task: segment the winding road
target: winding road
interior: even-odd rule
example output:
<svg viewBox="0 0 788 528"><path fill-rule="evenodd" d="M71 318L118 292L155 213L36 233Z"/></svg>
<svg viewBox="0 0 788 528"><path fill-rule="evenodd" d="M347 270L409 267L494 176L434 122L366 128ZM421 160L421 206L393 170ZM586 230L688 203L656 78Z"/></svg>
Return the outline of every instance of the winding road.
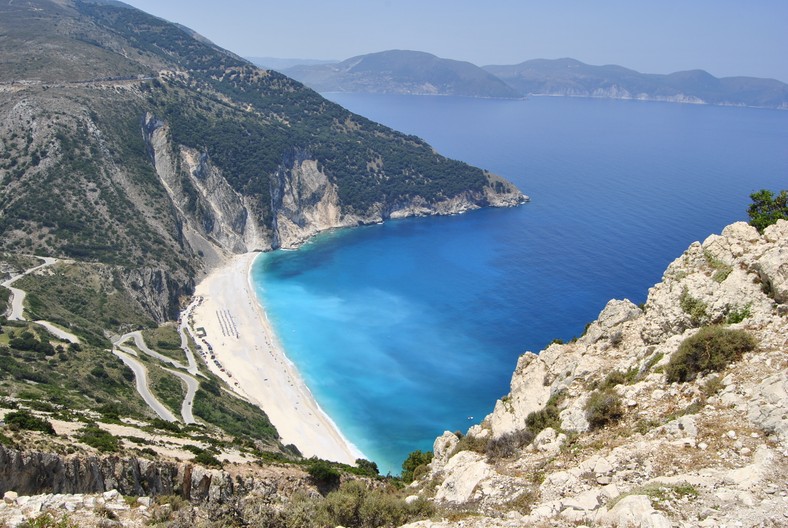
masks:
<svg viewBox="0 0 788 528"><path fill-rule="evenodd" d="M178 371L166 368L162 369L178 377L186 383L187 389L187 393L182 403L181 410L181 415L185 424L192 424L196 423L192 412L194 399L197 390L199 386L199 382L193 377L188 374Z"/></svg>
<svg viewBox="0 0 788 528"><path fill-rule="evenodd" d="M24 309L23 305L26 294L24 291L13 287L12 286L17 280L27 275L57 262L57 259L49 257L35 257L44 261L44 263L28 269L22 273L12 277L1 284L12 292L11 310L7 318L11 320L19 321L26 320L23 315Z"/></svg>
<svg viewBox="0 0 788 528"><path fill-rule="evenodd" d="M126 352L115 349L111 352L118 357L134 372L137 391L149 407L161 418L167 421L174 422L178 420L154 395L150 393L148 385L147 369L141 362Z"/></svg>
<svg viewBox="0 0 788 528"><path fill-rule="evenodd" d="M181 339L184 351L189 350L189 366L153 350L148 347L141 332L135 331L123 335L113 342L116 354L121 359L134 370L138 391L151 408L164 419L171 421L177 420L169 411L165 409L171 418L165 418L157 407L152 404L154 402L163 408L160 403L148 390L147 377L147 371L144 365L135 358L136 353L130 348L122 344L131 339L140 351L162 362L167 363L180 370L175 370L163 367L162 369L180 378L186 385L187 391L181 406L181 416L184 423L189 424L196 423L192 412L194 399L199 383L195 377L180 371L184 370L190 373L198 374L196 363L188 345L184 345L185 337L181 333ZM138 370L131 366L134 362L142 370L144 377L143 383L146 394L140 391L140 379L137 375Z"/></svg>
<svg viewBox="0 0 788 528"><path fill-rule="evenodd" d="M175 370L164 367L162 369L180 378L186 385L187 391L181 406L181 417L185 424L196 424L193 414L193 403L200 382L194 377L200 375L194 355L189 347L185 329L187 328L185 315L177 328L181 339L181 347L187 359L187 365L157 352L148 347L140 331L126 333L113 342L113 354L120 359L134 372L136 389L145 402L160 418L172 422L178 421L177 417L150 392L147 367L139 361L137 353L129 347L122 344L131 339L140 351L164 363L172 365ZM24 300L27 292L11 286L19 279L29 274L58 262L58 259L47 257L35 257L45 262L8 279L0 284L12 292L11 305L8 320L25 321L24 312ZM47 321L41 320L35 322L57 338L74 343L81 343L77 336ZM196 301L193 301L186 310L186 315L194 306Z"/></svg>

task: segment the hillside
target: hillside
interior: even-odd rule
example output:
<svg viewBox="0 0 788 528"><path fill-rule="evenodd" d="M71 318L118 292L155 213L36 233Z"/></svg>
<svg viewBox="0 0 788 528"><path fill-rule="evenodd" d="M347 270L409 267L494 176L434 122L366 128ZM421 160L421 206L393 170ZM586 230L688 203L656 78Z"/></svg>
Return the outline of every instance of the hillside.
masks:
<svg viewBox="0 0 788 528"><path fill-rule="evenodd" d="M435 441L433 461L415 469L417 496L430 498L463 520L415 523L410 528L541 526L784 526L788 517L785 489L788 442L788 357L788 221L781 220L760 234L751 226L738 222L692 246L668 267L661 282L650 289L647 301L641 308L626 300L611 300L582 336L567 344L554 344L537 354L523 353L511 381L511 392L496 403L494 411L466 434L447 432Z"/></svg>
<svg viewBox="0 0 788 528"><path fill-rule="evenodd" d="M335 64L305 65L295 66L281 70L287 75L320 92L348 92L426 95L447 95L495 98L520 98L521 94L497 78L471 63L441 58L424 52L397 50L392 50L357 56Z"/></svg>
<svg viewBox="0 0 788 528"><path fill-rule="evenodd" d="M775 80L746 77L717 78L702 70L678 72L667 75L645 74L616 65L592 66L573 59L566 58L553 60L539 59L531 60L515 65L484 66L485 70L496 76L523 94L553 95L648 100L788 109L788 85Z"/></svg>
<svg viewBox="0 0 788 528"><path fill-rule="evenodd" d="M177 316L177 298L191 290L195 278L230 253L295 246L323 229L381 221L391 217L456 212L488 205L516 205L523 195L507 182L468 165L442 157L419 138L404 135L346 111L279 73L260 69L185 29L116 2L30 0L0 5L0 52L4 66L0 72L0 250L56 256L111 265L118 280L157 323Z"/></svg>
<svg viewBox="0 0 788 528"><path fill-rule="evenodd" d="M496 403L494 412L465 432L446 432L434 442L434 454L413 453L408 468L415 482L403 488L369 474L361 479L346 473L331 485L316 478L307 463L249 463L261 454L244 445L157 431L158 442L149 442L150 430L128 423L100 424L130 447L123 457L94 456L82 433L63 419L67 414L50 404L33 406L34 415L51 420L58 436L26 431L4 431L0 444L0 491L13 490L0 505L0 520L20 520L44 514L58 520L66 512L82 526L99 526L109 507L125 526L166 525L226 526L229 521L282 528L344 525L350 527L397 526L411 521L409 528L571 526L783 526L788 516L785 486L788 445L788 362L788 221L781 220L761 233L741 222L692 246L671 264L640 307L626 300L611 300L579 339L521 355L511 381L511 392ZM214 453L225 460L222 468L207 469L171 459L179 451ZM18 409L32 404L19 401Z"/></svg>

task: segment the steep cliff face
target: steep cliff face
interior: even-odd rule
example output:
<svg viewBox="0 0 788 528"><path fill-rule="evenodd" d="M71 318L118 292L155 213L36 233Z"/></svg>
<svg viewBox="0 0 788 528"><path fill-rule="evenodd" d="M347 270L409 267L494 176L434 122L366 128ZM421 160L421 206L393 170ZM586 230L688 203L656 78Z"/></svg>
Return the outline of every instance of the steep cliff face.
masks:
<svg viewBox="0 0 788 528"><path fill-rule="evenodd" d="M235 474L223 470L209 469L188 463L153 461L141 458L104 457L80 455L65 456L57 454L34 451L20 451L0 445L0 494L12 489L19 495L31 495L43 493L66 494L100 493L114 489L124 495L137 496L178 495L194 503L223 502L249 493L255 490L268 489L270 493L291 494L297 490L305 491L310 489L305 473L290 468L284 469L271 468L255 473L245 475Z"/></svg>
<svg viewBox="0 0 788 528"><path fill-rule="evenodd" d="M248 202L248 198L236 192L205 154L173 143L168 124L148 112L143 121L143 131L150 155L158 175L181 219L186 239L196 252L209 253L209 266L228 253L240 253L255 250L271 249L270 235Z"/></svg>
<svg viewBox="0 0 788 528"><path fill-rule="evenodd" d="M271 195L272 226L265 226L259 207L254 207L249 198L235 191L227 180L206 154L174 143L167 123L148 113L143 120L143 132L156 172L178 212L186 240L195 253L201 252L208 267L221 261L228 254L276 248L296 248L315 235L329 229L376 223L391 219L420 216L457 214L485 206L503 207L516 206L528 200L513 184L492 174L485 174L486 184L481 192L470 191L433 203L418 196L384 205L385 197L361 213L342 206L337 186L322 169L317 159L307 152L295 150L284 161L271 179Z"/></svg>
<svg viewBox="0 0 788 528"><path fill-rule="evenodd" d="M272 185L272 208L274 212L274 247L295 248L319 232L331 228L357 225L363 221L353 216L343 216L336 187L319 168L316 160L310 159L303 154L295 155L290 166L282 167L275 175Z"/></svg>
<svg viewBox="0 0 788 528"><path fill-rule="evenodd" d="M666 270L662 282L653 287L643 308L626 301L610 301L582 338L564 345L552 345L537 355L528 352L521 357L511 381L511 393L497 402L494 412L461 439L449 431L436 440L429 473L421 482L421 492L448 507L479 512L484 516L463 521L463 526L517 526L538 523L553 526L574 526L579 523L609 526L741 525L746 526L782 525L788 518L784 477L788 472L788 356L788 308L785 295L788 284L788 222L782 221L760 233L741 222L692 246ZM702 327L718 333L741 330L753 337L758 346L719 372L702 371L695 379L667 382L667 374L678 361L680 345L700 333ZM414 526L460 526L454 522L426 522ZM720 346L704 345L710 358Z"/></svg>

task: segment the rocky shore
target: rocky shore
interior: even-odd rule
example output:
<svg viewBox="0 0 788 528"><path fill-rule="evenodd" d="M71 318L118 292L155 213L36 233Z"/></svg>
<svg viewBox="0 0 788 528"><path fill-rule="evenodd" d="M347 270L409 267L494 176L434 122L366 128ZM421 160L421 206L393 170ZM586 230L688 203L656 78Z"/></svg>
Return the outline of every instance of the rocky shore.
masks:
<svg viewBox="0 0 788 528"><path fill-rule="evenodd" d="M583 336L571 343L552 345L538 355L528 352L521 357L511 383L511 393L497 402L494 412L464 435L447 432L434 443L435 458L417 485L418 493L431 496L450 511L476 513L460 521L422 521L409 528L461 526L570 526L585 525L657 527L684 526L785 526L788 522L788 354L788 222L780 221L761 235L748 224L736 223L701 243L696 243L670 265L641 308L628 301L610 301ZM687 381L668 382L666 373L681 344L702 327L744 331L755 339L756 348L719 372L704 372ZM609 397L608 407L589 404L601 393ZM608 420L602 425L595 423L601 408Z"/></svg>

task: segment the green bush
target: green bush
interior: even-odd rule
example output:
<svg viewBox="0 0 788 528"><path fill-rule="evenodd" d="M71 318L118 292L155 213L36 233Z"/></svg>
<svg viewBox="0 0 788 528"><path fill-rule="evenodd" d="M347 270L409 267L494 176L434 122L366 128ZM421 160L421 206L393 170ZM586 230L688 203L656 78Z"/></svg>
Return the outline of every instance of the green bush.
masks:
<svg viewBox="0 0 788 528"><path fill-rule="evenodd" d="M750 218L750 224L760 232L770 225L774 224L780 219L788 220L788 190L783 190L776 196L770 191L764 189L750 195L752 202L748 209L748 214Z"/></svg>
<svg viewBox="0 0 788 528"><path fill-rule="evenodd" d="M8 413L5 417L5 421L8 426L13 429L19 429L40 431L50 435L56 435L54 428L48 420L36 417L27 410L21 410Z"/></svg>
<svg viewBox="0 0 788 528"><path fill-rule="evenodd" d="M525 420L527 429L535 436L545 429L549 427L557 430L560 429L559 406L565 396L562 390L551 396L546 404L544 409L530 413Z"/></svg>
<svg viewBox="0 0 788 528"><path fill-rule="evenodd" d="M597 429L618 421L623 415L623 407L619 396L613 388L606 388L608 389L598 390L593 392L586 403L585 408L586 418L592 429Z"/></svg>
<svg viewBox="0 0 788 528"><path fill-rule="evenodd" d="M744 353L755 349L757 344L754 338L743 330L736 330L715 326L708 326L701 329L696 333L683 341L676 352L672 356L665 370L667 382L684 382L695 378L698 373L718 372L724 369L728 364L741 358Z"/></svg>
<svg viewBox="0 0 788 528"><path fill-rule="evenodd" d="M314 481L319 484L333 486L338 484L340 480L340 473L330 462L320 459L312 459L308 466L307 471Z"/></svg>
<svg viewBox="0 0 788 528"><path fill-rule="evenodd" d="M92 447L102 452L117 452L120 446L120 442L118 438L114 436L110 433L102 429L96 423L92 423L84 426L80 431L79 440Z"/></svg>
<svg viewBox="0 0 788 528"><path fill-rule="evenodd" d="M69 517L65 514L58 520L53 514L46 512L34 518L23 521L22 523L17 526L20 528L78 528L79 524L70 521Z"/></svg>
<svg viewBox="0 0 788 528"><path fill-rule="evenodd" d="M408 483L412 482L414 479L414 474L420 466L425 466L431 462L434 454L430 451L423 452L419 450L417 450L410 453L402 465L403 470L401 476L403 482Z"/></svg>
<svg viewBox="0 0 788 528"><path fill-rule="evenodd" d="M354 473L368 476L375 477L379 475L379 468L375 462L364 459L356 459L356 467Z"/></svg>
<svg viewBox="0 0 788 528"><path fill-rule="evenodd" d="M726 323L731 324L736 324L741 322L751 316L751 311L752 303L749 303L743 307L731 309L728 313L726 317Z"/></svg>
<svg viewBox="0 0 788 528"><path fill-rule="evenodd" d="M392 489L369 489L361 481L350 481L342 484L339 489L331 492L321 501L317 502L313 499L297 496L285 509L284 516L287 521L283 524L289 527L293 526L304 527L343 526L350 528L363 528L396 527L415 520L429 518L434 512L434 506L423 498L407 505Z"/></svg>
<svg viewBox="0 0 788 528"><path fill-rule="evenodd" d="M691 323L695 326L698 326L704 323L708 320L707 305L702 300L692 297L689 293L687 287L684 288L680 297L680 305L683 311L690 316Z"/></svg>
<svg viewBox="0 0 788 528"><path fill-rule="evenodd" d="M213 454L206 450L201 450L192 460L193 462L204 466L215 467L221 468L222 464Z"/></svg>

